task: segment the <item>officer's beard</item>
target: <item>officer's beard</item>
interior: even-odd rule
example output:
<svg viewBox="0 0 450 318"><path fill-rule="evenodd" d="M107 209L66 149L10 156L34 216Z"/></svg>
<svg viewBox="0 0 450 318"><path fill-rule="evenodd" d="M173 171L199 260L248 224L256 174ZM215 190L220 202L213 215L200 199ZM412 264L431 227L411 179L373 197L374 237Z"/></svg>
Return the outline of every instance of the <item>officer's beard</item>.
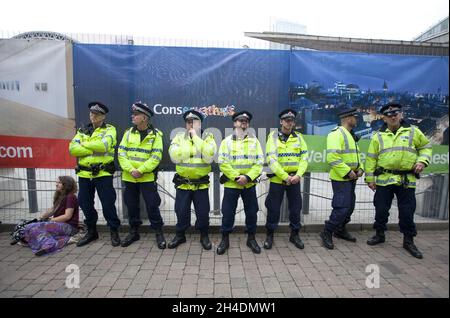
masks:
<svg viewBox="0 0 450 318"><path fill-rule="evenodd" d="M240 137L245 137L248 133L248 128L246 127L236 127L235 131L237 136Z"/></svg>

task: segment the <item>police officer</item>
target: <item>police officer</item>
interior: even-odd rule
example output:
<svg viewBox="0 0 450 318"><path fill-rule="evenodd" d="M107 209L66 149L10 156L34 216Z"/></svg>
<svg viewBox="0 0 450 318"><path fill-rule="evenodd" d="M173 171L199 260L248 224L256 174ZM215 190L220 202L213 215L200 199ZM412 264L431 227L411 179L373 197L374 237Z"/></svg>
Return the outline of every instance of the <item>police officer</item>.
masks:
<svg viewBox="0 0 450 318"><path fill-rule="evenodd" d="M88 104L90 123L79 129L77 133L70 143L69 148L70 154L78 158L78 163L76 170L79 177L79 198L80 206L85 216L85 223L87 226L87 233L77 244L77 246L83 246L99 238L96 226L98 215L94 205L94 199L96 190L101 202L104 216L110 229L112 247L120 245L120 238L118 232L120 224L115 205L116 193L113 187L113 175L115 171L114 160L114 148L116 144L116 127L105 123L106 115L109 111L106 105L96 101Z"/></svg>
<svg viewBox="0 0 450 318"><path fill-rule="evenodd" d="M273 244L273 235L278 225L280 217L280 209L284 194L286 191L289 208L289 216L291 231L290 240L298 249L304 249L304 244L299 236L299 231L301 227L300 219L300 215L302 207L302 199L300 191L300 180L306 170L308 164L307 160L308 156L307 146L300 132L294 131L297 112L292 109L287 109L282 111L279 115L281 127L278 131L271 132L268 137L266 147L266 160L272 173L268 174L270 178L270 185L269 192L266 198L265 205L267 209L267 219L266 224L267 236L264 245L264 249L271 249Z"/></svg>
<svg viewBox="0 0 450 318"><path fill-rule="evenodd" d="M130 232L121 245L125 247L140 239L139 231L139 227L142 223L140 216L140 194L142 194L146 207L151 228L155 230L156 234L156 239L158 248L163 249L167 246L162 229L164 223L159 208L161 201L157 188L156 180L157 176L156 172L162 158L163 145L162 140L162 132L155 128L150 123L150 118L155 114L145 103L137 102L131 106L131 118L134 126L126 130L119 146L118 154L118 158L122 171L122 179L125 185L124 200L128 210L128 215L130 228Z"/></svg>
<svg viewBox="0 0 450 318"><path fill-rule="evenodd" d="M404 234L403 246L412 256L421 259L422 254L415 245L413 238L417 233L414 221L414 215L416 207L415 191L416 181L422 171L430 163L432 152L432 147L428 140L419 128L409 124L402 119L402 105L398 103L389 103L380 109L385 124L372 137L369 147L366 162L366 175L365 180L368 184L369 188L375 191L374 204L376 210L374 227L376 234L366 244L374 245L385 242L385 232L393 197L397 196L400 232Z"/></svg>
<svg viewBox="0 0 450 318"><path fill-rule="evenodd" d="M176 189L175 212L177 216L176 235L168 245L169 248L175 248L179 245L186 242L185 232L191 225L191 204L194 203L196 218L195 228L201 232L200 243L205 250L210 250L212 246L208 236L210 204L209 201L209 174L211 171L211 163L216 152L217 148L213 135L209 133L205 133L202 137L201 123L203 120L203 115L196 111L190 110L182 114L185 122L186 131L178 133L172 141L169 149L169 153L172 160L176 165L176 173L173 181L175 184Z"/></svg>
<svg viewBox="0 0 450 318"><path fill-rule="evenodd" d="M223 216L221 229L222 235L222 239L217 249L217 254L224 254L229 247L229 233L233 231L236 209L240 195L244 203L246 230L248 235L247 246L255 253L260 253L260 248L255 238L257 219L257 213L259 209L257 200L255 183L262 171L264 159L260 143L256 137L248 133L249 125L253 115L247 111L243 111L234 114L232 117L234 124L234 133L223 140L220 145L218 161L220 169L223 173L221 180L225 187L222 205L222 212Z"/></svg>
<svg viewBox="0 0 450 318"><path fill-rule="evenodd" d="M324 231L320 234L324 246L329 249L334 249L332 234L337 237L352 242L356 242L356 238L347 231L346 226L350 221L355 205L355 188L357 179L364 174L357 143L359 139L352 130L357 126L357 110L354 108L346 108L338 114L341 124L335 128L328 134L327 141L327 162L331 167L329 175L332 183L333 194L332 205L333 209L329 218L325 223Z"/></svg>

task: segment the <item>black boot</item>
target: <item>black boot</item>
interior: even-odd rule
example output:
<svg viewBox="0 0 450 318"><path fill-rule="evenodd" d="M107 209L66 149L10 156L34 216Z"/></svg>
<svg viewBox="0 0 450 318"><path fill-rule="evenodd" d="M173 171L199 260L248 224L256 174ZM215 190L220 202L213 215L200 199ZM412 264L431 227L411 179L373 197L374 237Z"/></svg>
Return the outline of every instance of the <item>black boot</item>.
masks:
<svg viewBox="0 0 450 318"><path fill-rule="evenodd" d="M295 245L298 249L304 249L304 244L300 238L299 235L299 233L300 232L292 230L290 236L289 241Z"/></svg>
<svg viewBox="0 0 450 318"><path fill-rule="evenodd" d="M324 247L328 249L334 249L334 246L332 238L332 233L326 230L325 230L319 234L322 240Z"/></svg>
<svg viewBox="0 0 450 318"><path fill-rule="evenodd" d="M111 238L111 243L113 247L117 247L117 246L121 245L121 243L119 233L117 229L116 230L112 230L111 228L110 232Z"/></svg>
<svg viewBox="0 0 450 318"><path fill-rule="evenodd" d="M229 234L227 233L223 233L222 236L222 240L217 248L217 254L220 255L224 254L229 247Z"/></svg>
<svg viewBox="0 0 450 318"><path fill-rule="evenodd" d="M255 238L255 234L248 234L247 245L252 251L253 253L258 254L262 251L261 250Z"/></svg>
<svg viewBox="0 0 450 318"><path fill-rule="evenodd" d="M96 225L90 225L92 226L88 226L88 230L86 234L77 244L78 247L80 247L88 244L93 241L98 239L99 238L98 233L96 227Z"/></svg>
<svg viewBox="0 0 450 318"><path fill-rule="evenodd" d="M263 246L266 249L271 249L273 245L273 241L274 231L270 230L267 230L266 235L266 239Z"/></svg>
<svg viewBox="0 0 450 318"><path fill-rule="evenodd" d="M176 232L176 234L174 238L173 238L171 242L169 242L168 247L170 249L171 249L175 248L181 244L186 242L185 232Z"/></svg>
<svg viewBox="0 0 450 318"><path fill-rule="evenodd" d="M122 247L126 247L130 245L134 242L139 240L140 239L139 228L138 226L131 226L130 228L130 232L122 242L121 245Z"/></svg>
<svg viewBox="0 0 450 318"><path fill-rule="evenodd" d="M210 250L212 247L212 245L208 236L208 232L202 232L200 237L200 241L202 246L205 250Z"/></svg>
<svg viewBox="0 0 450 318"><path fill-rule="evenodd" d="M403 248L404 248L414 257L420 259L424 258L423 257L422 253L420 252L416 246L415 247L414 241L412 236L406 236L405 234L403 242Z"/></svg>
<svg viewBox="0 0 450 318"><path fill-rule="evenodd" d="M373 246L378 244L386 242L385 241L385 234L383 230L376 230L376 234L370 239L367 242L368 245Z"/></svg>
<svg viewBox="0 0 450 318"><path fill-rule="evenodd" d="M357 241L356 238L351 235L344 226L340 229L334 232L334 236L341 239L352 242L356 242Z"/></svg>
<svg viewBox="0 0 450 318"><path fill-rule="evenodd" d="M166 241L163 234L162 229L158 229L157 231L156 229L156 239L157 245L159 249L165 249L166 247Z"/></svg>

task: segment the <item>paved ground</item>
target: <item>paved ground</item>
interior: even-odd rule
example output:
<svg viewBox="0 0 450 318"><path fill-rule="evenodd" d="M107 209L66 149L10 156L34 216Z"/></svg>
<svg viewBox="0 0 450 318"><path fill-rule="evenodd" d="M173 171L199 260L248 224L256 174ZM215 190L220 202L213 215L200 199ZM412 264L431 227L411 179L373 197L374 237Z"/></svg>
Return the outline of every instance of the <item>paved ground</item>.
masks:
<svg viewBox="0 0 450 318"><path fill-rule="evenodd" d="M89 246L80 248L70 245L61 252L50 256L35 257L29 248L18 246L10 246L8 233L0 233L0 297L224 297L421 297L449 297L449 231L422 231L416 241L426 257L418 261L401 248L402 236L397 232L388 232L387 241L383 246L370 247L364 244L370 232L357 232L358 243L354 244L335 239L337 249L330 251L321 248L318 233L302 233L306 246L304 250L298 250L288 242L288 233L277 233L274 249L255 255L245 246L246 234L235 234L231 236L231 248L227 255L218 256L212 251L203 251L198 242L198 234L188 235L188 242L177 249L160 251L156 246L153 234L143 234L141 240L126 248L109 246L109 233L101 233L102 238ZM366 267L370 264L378 264L380 271L380 288L366 288ZM65 284L68 274L65 270L71 263L80 267L80 288L68 289ZM214 234L210 237L216 247L219 240L219 234ZM260 242L264 239L264 235L259 233L258 238Z"/></svg>

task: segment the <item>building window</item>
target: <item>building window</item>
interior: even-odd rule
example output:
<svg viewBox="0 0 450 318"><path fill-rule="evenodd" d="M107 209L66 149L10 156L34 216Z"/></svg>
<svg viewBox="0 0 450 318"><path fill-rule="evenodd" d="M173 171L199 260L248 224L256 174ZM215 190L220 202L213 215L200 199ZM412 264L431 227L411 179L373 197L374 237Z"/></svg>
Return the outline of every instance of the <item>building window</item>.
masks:
<svg viewBox="0 0 450 318"><path fill-rule="evenodd" d="M41 89L40 83L35 83L35 88L34 86L36 92L37 90L39 92Z"/></svg>
<svg viewBox="0 0 450 318"><path fill-rule="evenodd" d="M41 83L41 91L46 92L47 92L47 83Z"/></svg>

